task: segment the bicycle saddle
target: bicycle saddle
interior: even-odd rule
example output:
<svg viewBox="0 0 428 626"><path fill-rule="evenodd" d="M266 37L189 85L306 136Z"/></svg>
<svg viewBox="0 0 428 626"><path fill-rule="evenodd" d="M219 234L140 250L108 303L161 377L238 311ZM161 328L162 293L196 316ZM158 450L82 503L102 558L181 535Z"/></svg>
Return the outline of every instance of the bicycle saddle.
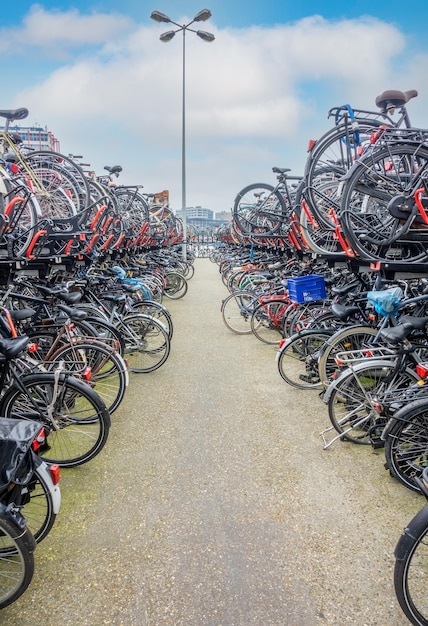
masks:
<svg viewBox="0 0 428 626"><path fill-rule="evenodd" d="M104 169L107 171L112 174L117 174L121 172L122 171L122 167L119 165L115 165L117 166L104 166Z"/></svg>
<svg viewBox="0 0 428 626"><path fill-rule="evenodd" d="M25 108L17 108L19 109L7 110L0 110L0 117L3 117L11 121L16 120L21 120L26 118L29 114L29 110Z"/></svg>
<svg viewBox="0 0 428 626"><path fill-rule="evenodd" d="M375 104L384 112L390 107L400 107L407 103L411 99L417 96L418 94L417 90L411 90L404 92L396 90L388 90L383 92L383 93L376 97Z"/></svg>
<svg viewBox="0 0 428 626"><path fill-rule="evenodd" d="M16 338L0 338L0 351L3 356L7 359L12 359L24 350L27 346L29 342L29 336L23 335Z"/></svg>

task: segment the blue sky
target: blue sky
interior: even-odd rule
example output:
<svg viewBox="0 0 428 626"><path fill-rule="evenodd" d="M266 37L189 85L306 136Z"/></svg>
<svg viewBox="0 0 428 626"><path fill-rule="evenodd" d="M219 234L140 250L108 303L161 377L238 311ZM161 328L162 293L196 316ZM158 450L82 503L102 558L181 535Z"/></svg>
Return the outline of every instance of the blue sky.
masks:
<svg viewBox="0 0 428 626"><path fill-rule="evenodd" d="M428 127L428 46L426 32L428 6L425 1L376 3L363 1L337 2L274 0L260 2L237 0L185 1L107 0L18 2L3 4L0 37L3 83L0 109L24 105L31 111L27 122L48 126L60 140L63 153L81 154L99 174L105 165L122 164L122 183L143 184L147 193L169 188L172 208L181 208L181 36L164 45L158 38L171 25L152 22L149 14L156 8L182 25L205 6L212 11L212 19L195 27L214 33L215 42L208 44L189 33L186 39L186 100L187 206L203 205L216 211L229 210L239 189L252 182L275 182L272 166L289 167L296 176L303 172L308 140L319 137L332 126L326 115L331 107L350 102L356 108L374 109L374 98L385 89L418 89L419 95L408 107L414 125Z"/></svg>

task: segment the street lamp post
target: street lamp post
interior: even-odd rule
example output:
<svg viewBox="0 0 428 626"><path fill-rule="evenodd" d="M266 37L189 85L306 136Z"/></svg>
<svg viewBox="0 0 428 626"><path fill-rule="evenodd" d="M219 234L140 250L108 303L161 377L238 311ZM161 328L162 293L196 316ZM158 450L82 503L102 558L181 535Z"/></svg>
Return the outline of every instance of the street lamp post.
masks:
<svg viewBox="0 0 428 626"><path fill-rule="evenodd" d="M177 32L182 32L182 114L182 181L182 217L183 239L182 250L183 260L187 261L187 247L186 243L187 237L186 184L186 109L185 94L186 90L185 51L185 37L186 31L194 32L198 37L207 42L212 42L215 38L213 34L205 31L188 28L194 23L208 20L212 14L209 9L203 9L197 13L193 19L187 24L181 25L173 21L166 15L156 10L152 12L150 17L154 20L160 23L170 23L176 25L177 29L168 31L160 35L160 40L165 43L170 41L174 37Z"/></svg>

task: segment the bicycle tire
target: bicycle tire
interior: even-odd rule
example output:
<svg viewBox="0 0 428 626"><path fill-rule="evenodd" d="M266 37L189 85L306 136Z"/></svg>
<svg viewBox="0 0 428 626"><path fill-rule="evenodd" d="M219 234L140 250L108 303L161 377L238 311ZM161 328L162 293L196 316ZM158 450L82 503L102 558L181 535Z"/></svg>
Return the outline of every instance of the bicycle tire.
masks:
<svg viewBox="0 0 428 626"><path fill-rule="evenodd" d="M238 291L229 295L222 301L221 310L222 318L224 323L230 330L236 334L252 334L250 322L252 313L258 301L258 297L251 291Z"/></svg>
<svg viewBox="0 0 428 626"><path fill-rule="evenodd" d="M426 582L428 578L428 506L426 506L417 513L404 530L396 546L394 553L395 558L394 575L394 589L399 605L411 624L415 626L428 626L428 599L426 591Z"/></svg>
<svg viewBox="0 0 428 626"><path fill-rule="evenodd" d="M314 219L309 219L306 211L302 210L300 214L299 222L302 235L304 241L311 251L321 255L339 255L344 256L345 254L336 235L335 227L331 223L329 227L324 224L320 224Z"/></svg>
<svg viewBox="0 0 428 626"><path fill-rule="evenodd" d="M417 144L402 144L388 145L369 154L355 165L347 180L342 195L339 219L345 235L353 249L366 260L374 261L421 262L427 260L427 234L425 228L410 230L400 236L405 218L409 213L409 207L395 215L396 211L407 204L412 208L414 201L413 197L407 198L405 194L407 188L411 188L419 180L420 170L428 168L428 149Z"/></svg>
<svg viewBox="0 0 428 626"><path fill-rule="evenodd" d="M57 378L55 373L48 373L24 375L20 380L25 389L25 393L16 387L8 388L0 402L0 414L7 418L28 419L39 422L45 426L48 431L47 442L50 449L41 451L41 455L47 462L56 463L62 467L73 467L86 463L100 453L107 441L111 422L109 413L104 403L96 392L86 383L71 376L62 374ZM52 408L52 418L48 417ZM52 407L52 400L56 401Z"/></svg>
<svg viewBox="0 0 428 626"><path fill-rule="evenodd" d="M158 320L148 315L139 313L125 315L120 322L119 327L123 334L126 343L125 354L128 366L130 372L139 373L149 373L161 367L169 357L171 344L166 327Z"/></svg>
<svg viewBox="0 0 428 626"><path fill-rule="evenodd" d="M44 150L34 151L26 153L25 160L38 179L35 185L35 194L39 202L43 217L52 219L76 217L79 225L86 221L86 213L91 197L88 178L83 171L81 167L68 157L56 152Z"/></svg>
<svg viewBox="0 0 428 626"><path fill-rule="evenodd" d="M60 348L46 365L48 370L54 371L62 362L68 373L79 379L85 375L84 381L89 384L103 401L110 415L118 408L124 398L128 382L127 366L119 352L116 353L112 347L98 342L94 343L79 341L70 345Z"/></svg>
<svg viewBox="0 0 428 626"><path fill-rule="evenodd" d="M187 281L181 273L173 271L166 271L165 274L165 283L163 293L167 298L176 300L180 299L186 295L188 289L188 285Z"/></svg>
<svg viewBox="0 0 428 626"><path fill-rule="evenodd" d="M7 193L7 201L11 209L8 214L7 230L4 231L8 256L10 260L22 258L28 249L33 238L36 233L36 226L40 218L40 209L34 194L30 195L22 202L18 199L22 198L21 190L25 183L18 180L12 180L2 173L1 179ZM7 207L2 207L3 214Z"/></svg>
<svg viewBox="0 0 428 626"><path fill-rule="evenodd" d="M368 141L372 133L379 128L381 122L374 120L358 120L358 139L350 123L338 125L330 129L318 140L310 153L305 166L305 174L306 186L304 194L311 211L316 219L327 228L331 227L332 222L328 212L331 208L331 195L335 196L342 176L347 172L359 156L361 145Z"/></svg>
<svg viewBox="0 0 428 626"><path fill-rule="evenodd" d="M287 336L292 336L297 333L309 328L313 326L319 316L326 312L326 301L313 301L304 303L296 304L293 315L290 313L286 320L287 324Z"/></svg>
<svg viewBox="0 0 428 626"><path fill-rule="evenodd" d="M421 479L423 470L428 464L428 398L422 398L408 404L397 411L394 415L394 423L388 430L384 449L386 466L392 476L407 488L420 493L420 489L416 479Z"/></svg>
<svg viewBox="0 0 428 626"><path fill-rule="evenodd" d="M251 330L254 336L262 342L271 345L277 345L283 337L283 314L288 306L288 302L281 300L272 300L266 302L260 303L256 306L251 316L250 322Z"/></svg>
<svg viewBox="0 0 428 626"><path fill-rule="evenodd" d="M279 372L284 381L292 386L301 389L313 389L320 388L322 385L318 372L318 355L320 349L333 333L327 329L310 329L297 333L288 338L280 349L277 355L277 364Z"/></svg>
<svg viewBox="0 0 428 626"><path fill-rule="evenodd" d="M110 322L98 316L99 317L88 317L84 320L97 332L96 337L102 341L107 339L107 342L114 341L120 355L123 356L125 349L125 342L122 334L116 326Z"/></svg>
<svg viewBox="0 0 428 626"><path fill-rule="evenodd" d="M131 307L130 313L141 313L153 317L162 323L166 328L171 341L173 334L173 322L171 314L165 306L157 302L150 300L143 300L143 301L134 303Z"/></svg>
<svg viewBox="0 0 428 626"><path fill-rule="evenodd" d="M35 542L28 528L21 529L7 519L4 514L0 511L0 610L16 601L26 590L31 583L34 573L34 552Z"/></svg>
<svg viewBox="0 0 428 626"><path fill-rule="evenodd" d="M270 235L276 233L281 226L287 213L287 207L283 198L279 191L275 190L272 185L261 183L256 183L247 186L240 191L235 198L232 211L233 219L244 235L253 234L256 232L259 234Z"/></svg>

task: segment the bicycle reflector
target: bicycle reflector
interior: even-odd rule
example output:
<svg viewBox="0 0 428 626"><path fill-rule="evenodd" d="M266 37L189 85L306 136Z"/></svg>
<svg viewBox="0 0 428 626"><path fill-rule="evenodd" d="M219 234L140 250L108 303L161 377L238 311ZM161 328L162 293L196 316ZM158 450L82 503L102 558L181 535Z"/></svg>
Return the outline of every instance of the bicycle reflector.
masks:
<svg viewBox="0 0 428 626"><path fill-rule="evenodd" d="M44 427L42 427L33 441L31 445L32 448L35 453L38 450L45 444L46 440L46 435Z"/></svg>
<svg viewBox="0 0 428 626"><path fill-rule="evenodd" d="M37 351L39 348L38 344L36 343L30 343L28 346L28 351L29 353L33 353Z"/></svg>
<svg viewBox="0 0 428 626"><path fill-rule="evenodd" d="M58 464L50 464L49 467L49 473L52 479L53 484L56 485L59 483L60 479L60 468Z"/></svg>
<svg viewBox="0 0 428 626"><path fill-rule="evenodd" d="M92 371L90 366L86 366L82 374L82 378L86 381L91 381Z"/></svg>
<svg viewBox="0 0 428 626"><path fill-rule="evenodd" d="M418 376L422 379L423 379L427 378L428 374L428 363L420 363L418 364L417 364L415 369Z"/></svg>

